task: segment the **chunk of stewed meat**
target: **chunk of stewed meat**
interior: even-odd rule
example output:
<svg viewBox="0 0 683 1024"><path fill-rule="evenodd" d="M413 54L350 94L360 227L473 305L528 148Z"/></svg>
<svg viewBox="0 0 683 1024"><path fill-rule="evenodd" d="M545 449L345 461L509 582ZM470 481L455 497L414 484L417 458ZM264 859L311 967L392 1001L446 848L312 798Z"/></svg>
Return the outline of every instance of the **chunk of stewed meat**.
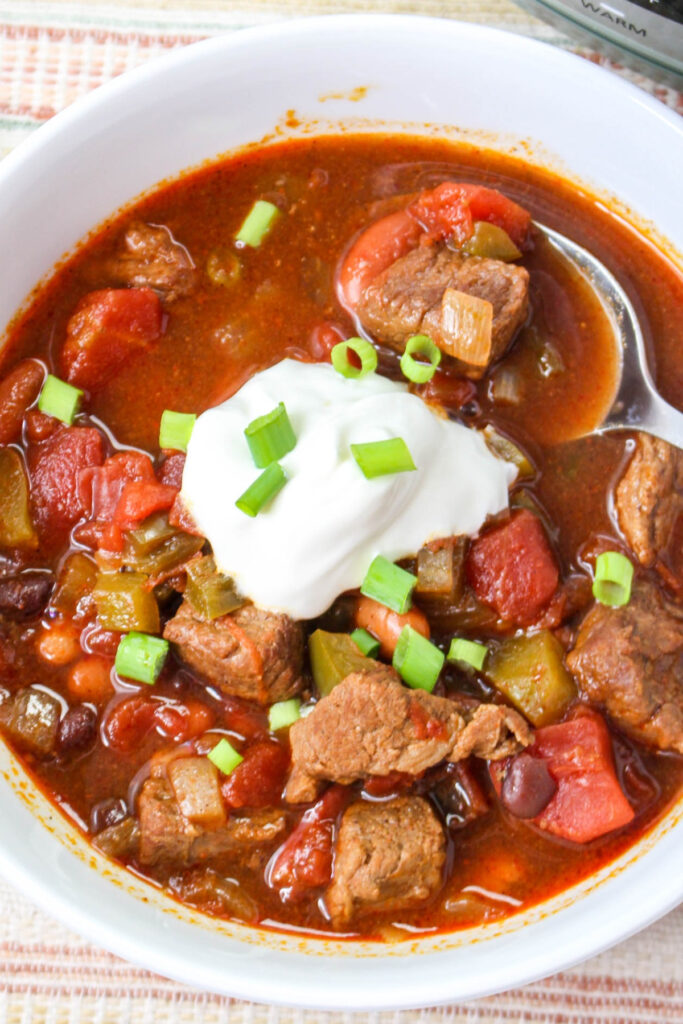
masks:
<svg viewBox="0 0 683 1024"><path fill-rule="evenodd" d="M54 585L54 578L50 572L35 570L30 570L19 574L0 578L0 616L16 621L21 621L32 618L40 614L50 598Z"/></svg>
<svg viewBox="0 0 683 1024"><path fill-rule="evenodd" d="M29 686L17 692L0 706L0 722L10 737L22 748L39 757L46 757L52 755L56 749L61 710L60 702L53 696L37 687Z"/></svg>
<svg viewBox="0 0 683 1024"><path fill-rule="evenodd" d="M232 816L221 827L210 829L189 820L182 814L171 785L162 777L150 777L143 785L138 802L138 818L140 830L139 860L141 864L166 868L177 868L223 856L232 856L248 866L255 858L259 861L265 858L270 847L282 834L286 825L284 812L268 809L254 811L248 815Z"/></svg>
<svg viewBox="0 0 683 1024"><path fill-rule="evenodd" d="M491 302L493 314L490 362L500 358L525 320L528 312L529 274L524 268L493 259L465 257L445 247L421 245L397 260L370 282L362 294L356 311L365 327L381 341L402 352L409 336L422 333L432 336L437 343L442 337L447 349L449 329L443 306L445 292L452 289ZM486 368L461 363L463 371L472 376L481 376Z"/></svg>
<svg viewBox="0 0 683 1024"><path fill-rule="evenodd" d="M227 694L249 699L263 705L289 698L302 688L303 635L302 626L287 616L248 605L213 621L203 620L185 600L172 620L165 626L164 637L175 644L182 659L211 683Z"/></svg>
<svg viewBox="0 0 683 1024"><path fill-rule="evenodd" d="M671 750L683 754L683 610L664 599L654 583L644 580L634 586L630 602L621 608L612 608L596 603L581 622L575 646L567 659L567 664L576 677L582 692L589 700L603 706L612 719L626 732L638 740L662 750Z"/></svg>
<svg viewBox="0 0 683 1024"><path fill-rule="evenodd" d="M120 252L107 262L106 272L116 283L137 287L147 287L159 292L167 302L192 292L195 282L195 267L187 249L174 238L170 230L165 226L135 221L127 229Z"/></svg>
<svg viewBox="0 0 683 1024"><path fill-rule="evenodd" d="M640 433L637 437L635 450L625 472L617 485L615 493L615 509L619 525L631 548L643 565L652 565L661 551L669 545L677 518L683 513L683 451L647 434Z"/></svg>
<svg viewBox="0 0 683 1024"><path fill-rule="evenodd" d="M394 772L417 775L443 760L460 761L473 754L484 758L497 759L514 753L532 741L532 733L523 718L513 710L501 705L473 704L463 709L451 700L401 686L391 669L382 666L372 673L353 673L320 700L311 714L295 723L290 732L293 769L285 792L289 802L306 802L315 798L320 780L328 780L346 784L372 776L387 776Z"/></svg>
<svg viewBox="0 0 683 1024"><path fill-rule="evenodd" d="M398 797L386 803L357 802L350 806L343 815L336 850L333 879L326 893L325 904L335 927L342 927L358 914L376 909L386 911L411 908L425 902L438 891L442 883L442 871L445 860L445 837L442 827L429 803L421 797Z"/></svg>

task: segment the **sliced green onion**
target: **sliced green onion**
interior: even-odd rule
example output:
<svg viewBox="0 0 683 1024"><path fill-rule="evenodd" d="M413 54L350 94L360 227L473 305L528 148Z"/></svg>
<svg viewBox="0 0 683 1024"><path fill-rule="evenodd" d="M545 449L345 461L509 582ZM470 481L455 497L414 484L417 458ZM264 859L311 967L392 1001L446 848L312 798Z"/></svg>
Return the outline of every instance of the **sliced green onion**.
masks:
<svg viewBox="0 0 683 1024"><path fill-rule="evenodd" d="M279 463L274 462L266 468L238 499L235 503L238 508L247 515L254 517L270 502L286 483L287 477Z"/></svg>
<svg viewBox="0 0 683 1024"><path fill-rule="evenodd" d="M268 716L269 728L272 733L291 725L300 718L300 712L301 702L297 697L287 700L275 703L269 709Z"/></svg>
<svg viewBox="0 0 683 1024"><path fill-rule="evenodd" d="M331 351L331 361L335 370L346 378L359 379L376 370L378 363L378 357L374 346L364 339L357 337L352 337L335 345ZM349 350L356 354L361 364L360 368L354 365L349 359Z"/></svg>
<svg viewBox="0 0 683 1024"><path fill-rule="evenodd" d="M445 660L443 652L418 632L409 626L405 626L400 635L393 655L392 664L406 684L412 688L425 690L430 692L434 689Z"/></svg>
<svg viewBox="0 0 683 1024"><path fill-rule="evenodd" d="M351 638L359 648L362 654L369 658L375 658L379 652L380 648L380 642L370 633L366 630L361 628L357 628L350 633Z"/></svg>
<svg viewBox="0 0 683 1024"><path fill-rule="evenodd" d="M160 422L159 439L159 448L164 449L169 449L185 453L197 418L196 414L182 413L166 409L162 414Z"/></svg>
<svg viewBox="0 0 683 1024"><path fill-rule="evenodd" d="M619 607L628 603L630 599L632 582L634 570L633 565L627 557L616 551L606 551L597 557L593 584L592 588L594 597L602 604L613 607Z"/></svg>
<svg viewBox="0 0 683 1024"><path fill-rule="evenodd" d="M38 409L45 414L56 418L68 425L72 424L79 410L83 395L83 391L48 373L38 399Z"/></svg>
<svg viewBox="0 0 683 1024"><path fill-rule="evenodd" d="M478 670L482 669L488 653L488 648L484 644L462 638L454 638L451 642L447 657L449 661L456 661L464 663Z"/></svg>
<svg viewBox="0 0 683 1024"><path fill-rule="evenodd" d="M375 558L371 564L360 588L362 594L375 600L401 615L411 608L412 600L412 593L417 581L417 577L396 565L380 555Z"/></svg>
<svg viewBox="0 0 683 1024"><path fill-rule="evenodd" d="M253 420L246 428L244 432L255 465L259 468L264 468L277 461L294 448L296 444L296 436L291 425L284 403L280 402L277 407L268 413Z"/></svg>
<svg viewBox="0 0 683 1024"><path fill-rule="evenodd" d="M117 650L115 660L115 668L117 675L150 685L155 683L163 667L169 648L169 641L148 634L132 631L121 638Z"/></svg>
<svg viewBox="0 0 683 1024"><path fill-rule="evenodd" d="M412 457L405 441L400 437L381 441L357 444L351 444L350 448L356 462L367 479L371 479L382 476L417 470Z"/></svg>
<svg viewBox="0 0 683 1024"><path fill-rule="evenodd" d="M427 335L416 335L409 338L400 361L400 366L404 376L414 383L426 383L431 379L440 363L442 355L441 351ZM421 356L428 360L427 364L412 358L416 355Z"/></svg>
<svg viewBox="0 0 683 1024"><path fill-rule="evenodd" d="M259 247L261 243L271 229L280 212L277 206L265 200L257 200L251 208L235 237L237 242L255 248Z"/></svg>
<svg viewBox="0 0 683 1024"><path fill-rule="evenodd" d="M243 757L239 753L230 743L227 739L221 738L217 744L208 754L208 758L223 774L228 775L243 761Z"/></svg>

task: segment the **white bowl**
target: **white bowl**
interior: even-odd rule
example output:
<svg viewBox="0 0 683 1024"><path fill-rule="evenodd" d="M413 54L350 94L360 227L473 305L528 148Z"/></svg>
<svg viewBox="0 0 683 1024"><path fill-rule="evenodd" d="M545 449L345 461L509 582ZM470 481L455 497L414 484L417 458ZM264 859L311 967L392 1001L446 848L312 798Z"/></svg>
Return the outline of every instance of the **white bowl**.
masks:
<svg viewBox="0 0 683 1024"><path fill-rule="evenodd" d="M484 142L560 169L651 230L676 259L683 250L683 197L679 181L683 158L683 122L650 97L579 58L523 38L470 25L422 18L361 15L296 21L239 33L189 47L126 75L54 118L0 165L0 216L6 260L0 280L0 323L8 322L31 290L60 257L109 214L161 180L220 153L260 140L328 130L343 123L358 130L384 128ZM0 743L0 821L0 867L7 878L48 911L111 951L160 973L212 991L250 999L333 1009L397 1008L468 999L530 981L591 956L649 923L682 900L683 801L647 836L609 868L549 902L504 922L454 934L422 937L390 946L270 932L214 921L179 905L95 853L36 789L8 750Z"/></svg>

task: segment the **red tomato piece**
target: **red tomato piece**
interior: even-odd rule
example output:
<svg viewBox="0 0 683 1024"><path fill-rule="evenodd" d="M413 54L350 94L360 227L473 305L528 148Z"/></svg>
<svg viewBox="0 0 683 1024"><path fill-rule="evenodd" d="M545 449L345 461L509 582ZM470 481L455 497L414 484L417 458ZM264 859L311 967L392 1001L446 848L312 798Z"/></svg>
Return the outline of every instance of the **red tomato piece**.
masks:
<svg viewBox="0 0 683 1024"><path fill-rule="evenodd" d="M539 519L527 509L520 509L507 522L486 532L473 542L466 561L466 573L468 581L479 600L495 609L500 617L516 625L523 626L532 624L551 599L558 585L559 573L555 559Z"/></svg>
<svg viewBox="0 0 683 1024"><path fill-rule="evenodd" d="M80 635L80 643L84 652L115 657L121 637L119 633L102 628L96 621L85 626Z"/></svg>
<svg viewBox="0 0 683 1024"><path fill-rule="evenodd" d="M538 826L562 838L579 843L585 843L627 824L634 819L634 812L624 794L616 775L609 732L603 720L597 713L591 712L566 722L541 728L536 731L534 744L528 750L529 755L546 759L550 773L557 783L557 790L545 809L535 821Z"/></svg>
<svg viewBox="0 0 683 1024"><path fill-rule="evenodd" d="M343 809L348 798L348 791L342 786L334 785L303 815L299 823L277 853L272 863L268 881L272 887L278 889L283 902L293 902L303 897L308 889L322 887L330 882L332 870L333 847L336 819Z"/></svg>
<svg viewBox="0 0 683 1024"><path fill-rule="evenodd" d="M135 696L123 700L115 706L105 719L103 733L109 746L123 753L130 753L139 745L156 723L156 707L154 703L145 697Z"/></svg>
<svg viewBox="0 0 683 1024"><path fill-rule="evenodd" d="M290 761L289 752L279 743L271 740L267 740L250 746L244 754L244 759L227 777L221 786L223 797L228 805L236 808L273 806L279 804Z"/></svg>
<svg viewBox="0 0 683 1024"><path fill-rule="evenodd" d="M161 336L163 324L163 310L158 296L150 288L125 288L121 289L105 289L88 294L79 303L67 324L66 339L62 352L62 368L66 379L79 387L95 390L103 386L133 353L150 347Z"/></svg>
<svg viewBox="0 0 683 1024"><path fill-rule="evenodd" d="M155 480L135 480L126 484L123 489L114 513L113 524L121 530L127 530L132 529L155 512L170 509L177 494L177 488L169 485L160 483Z"/></svg>
<svg viewBox="0 0 683 1024"><path fill-rule="evenodd" d="M31 495L34 522L40 530L65 531L76 523L87 511L81 496L80 482L82 474L91 468L102 464L104 456L104 445L103 438L99 431L90 427L66 427L59 429L39 445L30 448L28 461L31 483Z"/></svg>
<svg viewBox="0 0 683 1024"><path fill-rule="evenodd" d="M428 231L430 238L440 241L450 239L461 245L472 235L475 221L484 221L494 224L507 232L513 242L521 249L527 244L531 220L529 212L496 190L480 186L462 183L445 182L431 190L423 192L409 207L409 211Z"/></svg>
<svg viewBox="0 0 683 1024"><path fill-rule="evenodd" d="M187 533L197 536L203 536L192 516L186 508L180 497L178 492L169 512L169 522L170 524Z"/></svg>
<svg viewBox="0 0 683 1024"><path fill-rule="evenodd" d="M90 507L92 518L96 520L111 520L124 487L128 482L136 480L154 480L154 470L150 457L138 451L120 451L108 458L103 465L83 474L80 483L81 496L84 504Z"/></svg>
<svg viewBox="0 0 683 1024"><path fill-rule="evenodd" d="M221 695L221 707L225 723L228 730L234 732L248 740L266 738L268 731L265 711L259 710L236 697Z"/></svg>
<svg viewBox="0 0 683 1024"><path fill-rule="evenodd" d="M311 332L308 346L313 359L318 362L329 362L332 349L340 342L345 340L345 336L341 328L329 322L325 322L315 326Z"/></svg>
<svg viewBox="0 0 683 1024"><path fill-rule="evenodd" d="M182 479L186 457L184 453L176 452L166 457L158 470L158 479L160 483L168 485L180 490L182 483Z"/></svg>
<svg viewBox="0 0 683 1024"><path fill-rule="evenodd" d="M387 775L381 776L372 776L366 779L363 788L366 793L372 797L381 798L399 793L403 790L410 788L415 782L417 778L421 777L398 771L393 771Z"/></svg>
<svg viewBox="0 0 683 1024"><path fill-rule="evenodd" d="M173 703L157 703L154 717L158 729L161 734L179 743L185 742L208 731L213 726L215 719L215 714L208 706L199 700L188 699L181 702Z"/></svg>
<svg viewBox="0 0 683 1024"><path fill-rule="evenodd" d="M448 375L439 369L428 383L419 386L415 389L417 394L426 401L436 403L448 409L457 410L472 400L476 394L477 389L473 381L464 378Z"/></svg>

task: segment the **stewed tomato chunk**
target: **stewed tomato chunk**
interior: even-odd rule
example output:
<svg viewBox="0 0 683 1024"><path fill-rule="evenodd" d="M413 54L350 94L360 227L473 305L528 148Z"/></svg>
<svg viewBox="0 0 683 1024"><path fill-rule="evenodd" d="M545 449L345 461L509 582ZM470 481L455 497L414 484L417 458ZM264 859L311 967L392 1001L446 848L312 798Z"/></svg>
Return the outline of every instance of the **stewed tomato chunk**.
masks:
<svg viewBox="0 0 683 1024"><path fill-rule="evenodd" d="M133 353L149 348L161 336L163 324L163 312L160 300L154 291L148 288L130 288L118 289L108 288L88 294L81 300L67 324L66 337L61 359L64 375L73 385L95 391L103 386Z"/></svg>
<svg viewBox="0 0 683 1024"><path fill-rule="evenodd" d="M348 789L334 784L323 795L303 816L300 822L279 850L271 866L269 880L271 887L278 889L283 902L293 902L303 897L308 889L322 887L331 880L333 845L336 819L343 809L348 798Z"/></svg>
<svg viewBox="0 0 683 1024"><path fill-rule="evenodd" d="M529 625L536 620L556 590L559 580L558 567L543 528L538 518L527 509L519 509L507 522L484 533L473 542L466 563L467 579L479 600L495 609L501 618L520 626Z"/></svg>

